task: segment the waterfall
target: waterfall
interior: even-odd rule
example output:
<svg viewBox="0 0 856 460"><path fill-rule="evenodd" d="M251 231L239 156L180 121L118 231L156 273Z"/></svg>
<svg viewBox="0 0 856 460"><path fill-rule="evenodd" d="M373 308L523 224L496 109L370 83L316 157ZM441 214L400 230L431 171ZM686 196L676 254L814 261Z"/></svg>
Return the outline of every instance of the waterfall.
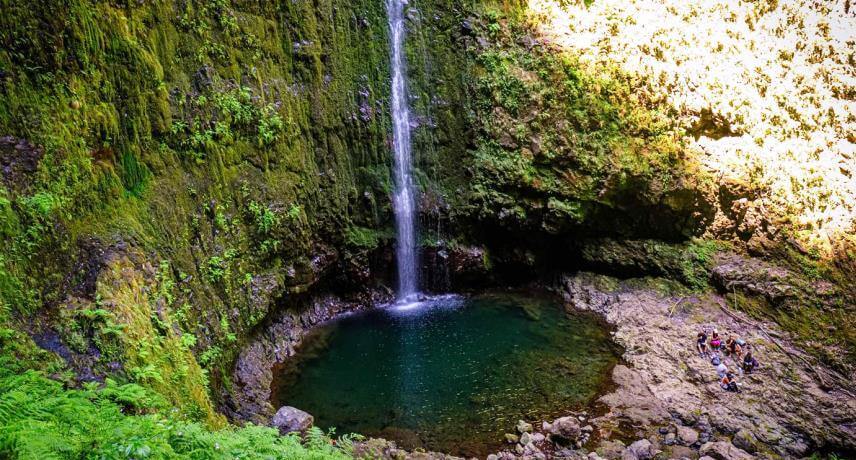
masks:
<svg viewBox="0 0 856 460"><path fill-rule="evenodd" d="M393 210L395 215L397 238L396 256L398 279L398 300L402 301L414 296L418 291L418 259L416 217L416 192L412 176L412 153L409 100L408 102L406 60L404 54L405 22L404 10L407 0L386 0L390 38L390 57L392 78L391 85L391 101L393 128L394 178Z"/></svg>

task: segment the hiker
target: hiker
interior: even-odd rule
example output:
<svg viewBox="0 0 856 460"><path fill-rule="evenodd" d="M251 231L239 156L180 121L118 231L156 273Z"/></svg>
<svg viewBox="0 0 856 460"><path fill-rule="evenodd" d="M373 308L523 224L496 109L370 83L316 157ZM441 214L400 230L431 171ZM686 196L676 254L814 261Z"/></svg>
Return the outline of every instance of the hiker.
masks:
<svg viewBox="0 0 856 460"><path fill-rule="evenodd" d="M756 369L759 365L758 361L754 357L750 349L746 354L743 359L743 369L746 373L750 373Z"/></svg>
<svg viewBox="0 0 856 460"><path fill-rule="evenodd" d="M724 378L729 372L727 367L724 362L721 361L718 356L715 356L711 363L715 363L716 367L717 374L720 379Z"/></svg>
<svg viewBox="0 0 856 460"><path fill-rule="evenodd" d="M721 389L732 392L739 392L739 388L736 381L734 374L729 372L722 379L720 383Z"/></svg>
<svg viewBox="0 0 856 460"><path fill-rule="evenodd" d="M724 349L723 351L726 356L729 356L732 350L732 348L735 343L733 337L729 334L726 339L724 343Z"/></svg>
<svg viewBox="0 0 856 460"><path fill-rule="evenodd" d="M742 357L743 352L742 347L746 342L741 339L735 339L729 336L725 343L725 354L732 357L737 363Z"/></svg>
<svg viewBox="0 0 856 460"><path fill-rule="evenodd" d="M705 330L703 330L698 333L697 338L697 349L701 357L707 356L707 335Z"/></svg>
<svg viewBox="0 0 856 460"><path fill-rule="evenodd" d="M715 329L712 333L712 336L710 342L710 347L714 352L718 352L719 351L722 344L721 338L720 338L718 333Z"/></svg>

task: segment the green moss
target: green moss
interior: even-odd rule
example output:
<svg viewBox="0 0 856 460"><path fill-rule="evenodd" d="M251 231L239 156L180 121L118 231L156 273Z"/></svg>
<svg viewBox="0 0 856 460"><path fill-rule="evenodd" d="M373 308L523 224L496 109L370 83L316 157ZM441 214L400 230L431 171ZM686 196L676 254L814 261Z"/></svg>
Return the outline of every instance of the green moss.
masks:
<svg viewBox="0 0 856 460"><path fill-rule="evenodd" d="M346 241L348 245L362 249L369 249L369 250L377 248L381 239L381 235L376 231L372 229L360 227L350 227L346 233Z"/></svg>
<svg viewBox="0 0 856 460"><path fill-rule="evenodd" d="M36 168L16 183L0 188L0 233L9 244L0 249L0 323L15 348L21 367L58 368L67 376L73 370L25 339L18 319L34 313L56 319L63 340L80 352L96 346L104 357L94 371L116 374L105 367L108 357L122 363L121 377L159 392L184 415L217 424L208 393L220 396L239 345L266 316L273 297L306 290L315 282L313 271L302 268L286 289L286 267L305 267L317 244L360 251L386 243L391 215L387 104L389 81L384 4L368 0L307 2L160 1L124 4L86 0L50 0L33 5L4 1L0 25L0 132L31 141L43 151ZM435 102L462 100L461 51L450 37L460 24L454 6L445 1L419 0L414 4L432 20L413 28L408 46L415 111L433 119L438 127L414 131L420 170L426 171L424 189L435 187L441 156L462 150L465 112L459 106ZM120 283L110 261L132 259L118 264L134 275ZM259 295L254 283L259 279L272 280L273 290ZM79 267L85 267L98 285L93 293Z"/></svg>
<svg viewBox="0 0 856 460"><path fill-rule="evenodd" d="M218 459L246 458L251 459L279 458L324 459L344 459L349 457L350 438L341 439L334 448L333 442L316 428L309 435L307 444L303 446L296 435L280 436L275 429L250 425L239 429L231 428L214 431L195 423L191 423L168 412L158 396L137 385L130 384L120 385L108 380L104 388L98 390L93 383L82 390L65 390L61 384L32 371L17 375L11 374L4 369L0 373L0 448L0 456L12 459L39 459L96 457L101 458Z"/></svg>
<svg viewBox="0 0 856 460"><path fill-rule="evenodd" d="M467 157L451 159L468 167L449 171L453 178L444 179L451 189L445 194L463 214L496 221L509 230L531 229L545 218L541 230L553 234L583 233L604 228L666 238L686 237L698 232L707 212L703 196L686 188L711 186L695 166L687 163L682 152L682 129L663 107L635 102L633 81L616 68L594 75L570 53L559 53L546 46L525 47L537 34L525 18L525 6L506 1L501 8L487 6L474 24L476 34L484 45L471 47L472 122L478 131ZM623 220L622 228L615 228L620 215ZM663 218L651 218L656 212Z"/></svg>

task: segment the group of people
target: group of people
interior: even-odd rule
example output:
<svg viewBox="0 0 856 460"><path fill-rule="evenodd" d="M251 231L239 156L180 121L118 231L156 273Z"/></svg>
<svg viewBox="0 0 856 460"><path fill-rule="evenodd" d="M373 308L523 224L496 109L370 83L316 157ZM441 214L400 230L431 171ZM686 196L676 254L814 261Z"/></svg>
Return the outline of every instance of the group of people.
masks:
<svg viewBox="0 0 856 460"><path fill-rule="evenodd" d="M712 365L716 366L721 388L726 391L739 392L739 387L734 373L730 371L724 361L724 357L731 357L738 369L749 374L759 367L758 361L753 355L749 345L743 340L739 338L734 338L730 335L723 341L715 328L709 338L706 330L700 331L697 336L696 346L700 356L704 358L710 357Z"/></svg>

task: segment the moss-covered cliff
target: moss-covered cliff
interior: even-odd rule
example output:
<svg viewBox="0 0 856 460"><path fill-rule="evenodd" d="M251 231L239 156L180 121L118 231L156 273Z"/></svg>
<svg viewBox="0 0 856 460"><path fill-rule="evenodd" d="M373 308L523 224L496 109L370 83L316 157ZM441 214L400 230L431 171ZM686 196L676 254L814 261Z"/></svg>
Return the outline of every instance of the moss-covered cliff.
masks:
<svg viewBox="0 0 856 460"><path fill-rule="evenodd" d="M386 14L382 0L298 0L0 1L0 346L0 362L10 376L35 368L73 388L110 378L155 392L166 405L127 404L128 412L147 413L177 406L177 417L223 427L218 410L233 391L230 375L239 350L280 311L297 306L312 292L333 291L346 297L389 282L391 271L389 76ZM753 37L804 17L811 5L741 2L705 11L634 2L598 2L411 0L407 52L420 206L426 280L434 287L448 286L451 274L469 283L508 273L517 279L547 270L589 268L620 274L668 276L697 289L710 289L712 260L723 249L765 258L788 267L788 283L797 287L782 301L770 302L752 285L720 280L719 289L741 289L751 313L776 319L846 371L856 358L853 306L856 266L852 229L853 160L852 73L852 41L838 39L843 18L838 9L818 5L817 33L797 48L797 61L817 70L818 94L805 91L804 77L788 73L795 54L783 50L763 66L790 84L763 84L736 97L686 63L700 57L669 41L645 47L634 41L634 12L655 12L678 22L741 25L715 53L745 66L744 55L758 56ZM667 27L661 33L679 43L681 27ZM634 50L640 49L647 65L632 69ZM788 150L785 156L767 155L767 143ZM754 99L764 102L759 117L751 110ZM698 87L706 104L690 104Z"/></svg>
<svg viewBox="0 0 856 460"><path fill-rule="evenodd" d="M338 277L339 290L376 282L367 274L373 249L388 245L390 208L387 36L384 4L376 1L266 2L185 1L133 2L8 2L3 2L0 29L0 160L4 166L0 200L4 246L0 258L0 289L5 334L3 340L17 358L33 355L40 347L59 354L72 372L85 381L115 374L157 389L191 416L215 420L205 383L219 384L241 342L282 297L304 292L330 273ZM415 40L409 45L413 92L421 98L416 110L434 129L418 137L421 146L431 145L435 154L457 146L461 115L450 103L429 105L435 100L460 101L460 73L448 29L458 22L454 2L416 2L411 12Z"/></svg>

